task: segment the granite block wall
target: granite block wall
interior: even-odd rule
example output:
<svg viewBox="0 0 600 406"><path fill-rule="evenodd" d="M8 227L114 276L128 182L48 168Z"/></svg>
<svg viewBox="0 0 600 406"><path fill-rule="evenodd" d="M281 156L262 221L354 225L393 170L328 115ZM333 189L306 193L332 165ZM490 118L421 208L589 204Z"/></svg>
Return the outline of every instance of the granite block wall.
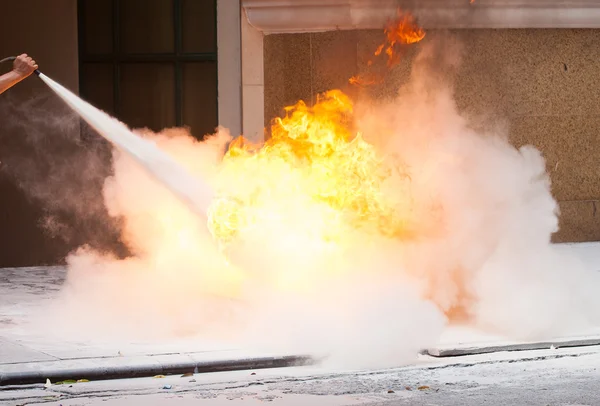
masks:
<svg viewBox="0 0 600 406"><path fill-rule="evenodd" d="M493 125L500 120L509 125L511 142L516 146L532 144L543 152L552 181L552 191L560 206L560 231L553 236L555 242L600 241L600 233L600 87L600 30L542 29L536 30L459 30L448 32L428 32L427 40L437 35L452 36L462 46L463 59L455 81L456 99L460 110L471 116L484 118L480 125ZM265 124L282 113L282 108L302 99L311 103L317 93L338 87L352 95L361 90L348 84L349 77L364 70L370 55L383 38L380 31L362 30L318 33L268 35L264 41ZM369 90L377 97L391 96L409 76L411 63L421 43L408 50L401 63L392 69L384 86L375 86Z"/></svg>

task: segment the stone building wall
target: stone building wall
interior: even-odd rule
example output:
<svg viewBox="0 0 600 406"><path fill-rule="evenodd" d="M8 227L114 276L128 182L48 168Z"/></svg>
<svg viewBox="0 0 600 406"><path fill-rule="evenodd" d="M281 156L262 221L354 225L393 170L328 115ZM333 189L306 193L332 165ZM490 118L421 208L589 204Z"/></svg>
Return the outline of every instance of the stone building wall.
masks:
<svg viewBox="0 0 600 406"><path fill-rule="evenodd" d="M461 111L469 115L507 122L510 130L510 138L514 145L532 144L544 153L552 183L552 191L560 206L560 231L553 237L556 242L600 241L600 155L600 30L549 29L497 30L458 30L444 33L428 32L426 39L441 35L452 35L463 47L463 58L455 84L456 100ZM313 101L316 94L335 87L351 93L358 91L347 83L348 78L364 70L369 56L382 40L381 31L357 30L318 33L266 35L264 41L265 124L281 113L281 108L298 100ZM405 56L402 62L391 71L387 85L372 90L385 96L394 91L408 78L411 62L421 44L416 44Z"/></svg>

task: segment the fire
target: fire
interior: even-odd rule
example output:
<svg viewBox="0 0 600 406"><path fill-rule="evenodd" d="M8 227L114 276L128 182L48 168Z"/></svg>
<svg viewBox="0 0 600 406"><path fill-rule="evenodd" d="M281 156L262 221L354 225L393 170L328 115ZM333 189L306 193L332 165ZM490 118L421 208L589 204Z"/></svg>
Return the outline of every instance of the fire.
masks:
<svg viewBox="0 0 600 406"><path fill-rule="evenodd" d="M311 283L322 275L310 277L306 272L337 272L347 265L323 267L324 263L344 264L343 251L355 249L357 241L370 241L372 237L388 239L408 239L416 234L410 187L410 178L391 157L384 155L355 128L353 101L341 90L330 90L318 96L312 107L302 100L284 109L286 114L273 120L270 129L270 138L262 145L255 145L240 137L234 140L219 165L215 180L217 196L208 210L208 228L226 258L237 254L247 241L272 241L269 251L270 261L281 264L281 271L269 280L280 291L288 289L310 289ZM410 16L399 14L400 20L386 28L387 42L376 51L393 59L397 45L418 42L424 35ZM221 275L225 281L235 287L244 277ZM173 240L186 247L185 236L177 235ZM253 272L244 268L243 274Z"/></svg>
<svg viewBox="0 0 600 406"><path fill-rule="evenodd" d="M267 221L281 221L276 213L289 202L304 201L319 212L318 220L310 230L310 221L304 221L303 231L326 241L338 240L344 227L374 231L387 236L406 235L409 228L405 210L397 210L399 202L389 201L382 192L382 185L395 174L394 167L376 152L374 146L365 141L360 133L353 130L353 103L341 90L332 90L318 96L316 104L310 107L303 101L285 108L286 116L273 120L270 138L261 149L240 137L231 144L223 162L222 177L248 180L242 188L224 187L221 197L214 202L209 211L209 229L218 241L226 244L232 242L242 230ZM399 61L397 46L404 44L412 44L424 39L425 33L415 22L413 17L398 10L398 18L389 23L385 30L386 40L375 52L375 57L385 53L388 57L388 67ZM351 77L349 83L361 85L376 84L377 78ZM251 179L245 173L252 173Z"/></svg>
<svg viewBox="0 0 600 406"><path fill-rule="evenodd" d="M388 58L388 66L393 66L398 63L400 58L397 46L401 45L412 44L419 42L425 37L425 31L416 24L414 18L411 14L404 14L398 11L398 18L393 22L389 23L385 30L386 42L378 47L375 53L375 56L379 56L384 50Z"/></svg>
<svg viewBox="0 0 600 406"><path fill-rule="evenodd" d="M381 83L382 79L381 78L371 77L367 77L363 75L359 76L360 75L355 75L349 79L349 83L353 85L362 86L369 86Z"/></svg>
<svg viewBox="0 0 600 406"><path fill-rule="evenodd" d="M375 238L392 239L409 239L417 235L415 209L412 205L409 177L402 165L382 153L355 128L354 105L349 96L339 90L330 90L318 96L312 107L302 100L284 109L286 114L273 120L270 129L270 138L262 145L255 145L240 136L231 143L219 167L215 181L217 196L208 210L208 228L227 260L243 248L247 241L270 241L269 260L280 265L277 275L268 278L268 283L273 283L278 291L310 289L323 275L309 275L308 272L325 272L332 275L346 267L343 251L355 250L357 241L371 241ZM388 66L398 62L399 45L419 42L426 35L415 23L413 17L399 12L398 19L385 27L386 42L379 47L375 55L388 55ZM373 77L353 77L350 82L365 85L377 83L380 79ZM222 276L235 286L243 278ZM251 270L245 269L241 272L247 275Z"/></svg>
<svg viewBox="0 0 600 406"><path fill-rule="evenodd" d="M398 210L399 205L407 203L395 201L384 194L383 185L395 174L394 169L359 132L353 131L353 104L349 97L338 89L319 95L314 106L310 107L303 101L286 108L286 115L273 121L271 128L271 137L262 148L250 145L239 137L230 147L222 164L222 186L228 184L227 179L236 179L235 186L221 191L221 198L214 202L209 213L209 228L217 240L226 243L233 241L240 232L257 225L285 223L306 239L320 244L339 243L349 229L389 236L405 236L408 232L407 210Z"/></svg>
<svg viewBox="0 0 600 406"><path fill-rule="evenodd" d="M200 143L181 129L146 136L180 165L209 186L210 205L205 219L205 198L195 212L164 189L206 192L185 171L175 170L147 148L133 151L136 159L118 148L113 151L114 174L105 180L103 192L108 213L122 223L122 240L133 255L122 259L85 247L70 255L65 307L76 330L131 330L139 337L164 332L218 341L235 337L236 349L247 342L280 353L325 355L360 363L377 358L390 363L376 367L398 366L406 360L413 361L417 351L436 343L446 322L473 322L497 334L506 331L523 336L553 330L556 319L572 327L573 313L586 323L595 319L583 309L597 307L591 296L596 279L581 279L585 275L570 258L562 259L548 243L558 226L557 205L551 194L542 156L535 148L512 148L504 134L478 133L459 112L450 90L436 77L428 78L426 67L443 59L431 48L415 59L414 74L391 103L372 103L358 116L351 98L337 89L317 96L316 103L297 102L271 123L270 139L259 147L239 137L224 151L232 137L224 130ZM397 62L397 46L420 41L425 34L405 15L397 25L386 28L386 42L376 50L378 56L388 55L388 65ZM581 298L582 309L569 307L573 297ZM581 291L570 281L584 280ZM133 136L128 130L117 135Z"/></svg>
<svg viewBox="0 0 600 406"><path fill-rule="evenodd" d="M425 36L425 32L416 22L412 15L398 10L396 19L388 23L384 31L386 39L383 43L379 45L373 55L378 57L384 54L387 56L387 67L391 68L400 62L401 58L400 46L404 45L408 45L420 42ZM354 85L365 86L376 84L381 82L382 78L366 77L357 75L349 79L349 83ZM373 61L369 60L366 65L372 66Z"/></svg>
<svg viewBox="0 0 600 406"><path fill-rule="evenodd" d="M315 105L311 107L302 101L285 108L286 115L272 121L271 138L261 147L249 143L241 136L233 142L224 158L221 173L221 197L215 201L209 210L209 228L216 240L225 245L235 241L239 233L259 225L285 222L288 216L298 216L298 211L283 212L303 201L302 212L311 212L301 222L288 225L314 241L339 242L347 229L375 232L385 236L407 236L410 232L409 220L410 204L406 199L391 199L382 192L388 179L404 176L353 128L353 104L349 97L339 90L331 90L317 97ZM426 34L416 23L413 16L398 10L397 18L385 27L386 41L378 47L374 56L388 55L387 67L399 62L399 46L419 42ZM365 86L380 82L377 77L350 77L350 83Z"/></svg>

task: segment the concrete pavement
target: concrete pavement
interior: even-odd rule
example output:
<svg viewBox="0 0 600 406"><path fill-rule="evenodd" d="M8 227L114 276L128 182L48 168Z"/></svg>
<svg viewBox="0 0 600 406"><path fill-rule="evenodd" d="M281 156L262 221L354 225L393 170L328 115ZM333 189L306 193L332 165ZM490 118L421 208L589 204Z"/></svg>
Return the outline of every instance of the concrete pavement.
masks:
<svg viewBox="0 0 600 406"><path fill-rule="evenodd" d="M382 406L395 405L428 405L503 406L510 405L595 406L600 404L600 393L597 389L600 376L600 352L598 347L495 353L452 358L421 357L417 366L373 371L339 371L308 367L229 372L154 378L146 378L53 385L46 389L41 385L24 388L0 388L0 404L10 406L24 405L79 406L105 406L142 405L146 406L237 405L258 405L267 402L274 405L300 406L309 405L339 406L346 405Z"/></svg>
<svg viewBox="0 0 600 406"><path fill-rule="evenodd" d="M61 267L35 267L37 268L0 269L0 385L44 383L48 378L52 381L71 379L98 380L102 379L177 374L188 372L209 372L229 370L268 368L304 364L311 361L302 354L280 354L252 352L237 348L230 348L219 343L209 343L195 339L173 339L166 343L148 342L119 342L80 340L56 336L50 329L42 330L33 328L32 317L42 315L59 293L67 272ZM438 357L450 357L506 351L542 350L556 347L600 345L600 330L579 334L575 337L561 337L537 343L512 342L465 328L454 327L448 330L437 347L424 350L425 354ZM561 249L572 251L585 262L600 269L600 244L575 244L561 246Z"/></svg>
<svg viewBox="0 0 600 406"><path fill-rule="evenodd" d="M32 318L41 316L58 293L67 273L63 267L35 267L37 268L0 269L0 386L5 385L45 383L47 378L54 382L69 379L84 379L93 380L174 374L282 367L308 363L309 359L303 356L246 351L192 338L171 340L167 342L124 342L101 340L96 341L72 339L38 328L32 322Z"/></svg>

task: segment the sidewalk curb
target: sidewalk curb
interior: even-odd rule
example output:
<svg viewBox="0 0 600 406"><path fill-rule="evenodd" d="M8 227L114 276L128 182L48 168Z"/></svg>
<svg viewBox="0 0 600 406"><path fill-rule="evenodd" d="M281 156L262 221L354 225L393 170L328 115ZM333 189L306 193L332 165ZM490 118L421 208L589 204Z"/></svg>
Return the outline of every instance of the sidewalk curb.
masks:
<svg viewBox="0 0 600 406"><path fill-rule="evenodd" d="M252 358L197 361L190 356L188 361L169 362L168 358L163 362L157 362L156 357L148 356L141 362L127 364L123 362L115 362L112 366L109 360L92 360L104 365L73 367L67 364L72 364L71 360L51 362L53 363L29 363L28 367L34 367L39 364L40 368L26 368L22 371L0 372L0 386L42 384L48 379L52 382L71 380L86 379L91 381L98 380L121 379L147 377L159 375L174 375L188 373L203 373L276 368L309 365L315 361L307 356L258 357ZM65 365L61 369L61 364Z"/></svg>
<svg viewBox="0 0 600 406"><path fill-rule="evenodd" d="M586 338L561 339L527 343L517 343L495 344L493 343L477 345L471 344L466 344L463 346L455 346L431 348L422 352L426 354L437 358L462 356L483 354L500 352L515 351L523 351L538 350L554 348L562 348L579 347L596 346L600 345L600 336L595 336Z"/></svg>

